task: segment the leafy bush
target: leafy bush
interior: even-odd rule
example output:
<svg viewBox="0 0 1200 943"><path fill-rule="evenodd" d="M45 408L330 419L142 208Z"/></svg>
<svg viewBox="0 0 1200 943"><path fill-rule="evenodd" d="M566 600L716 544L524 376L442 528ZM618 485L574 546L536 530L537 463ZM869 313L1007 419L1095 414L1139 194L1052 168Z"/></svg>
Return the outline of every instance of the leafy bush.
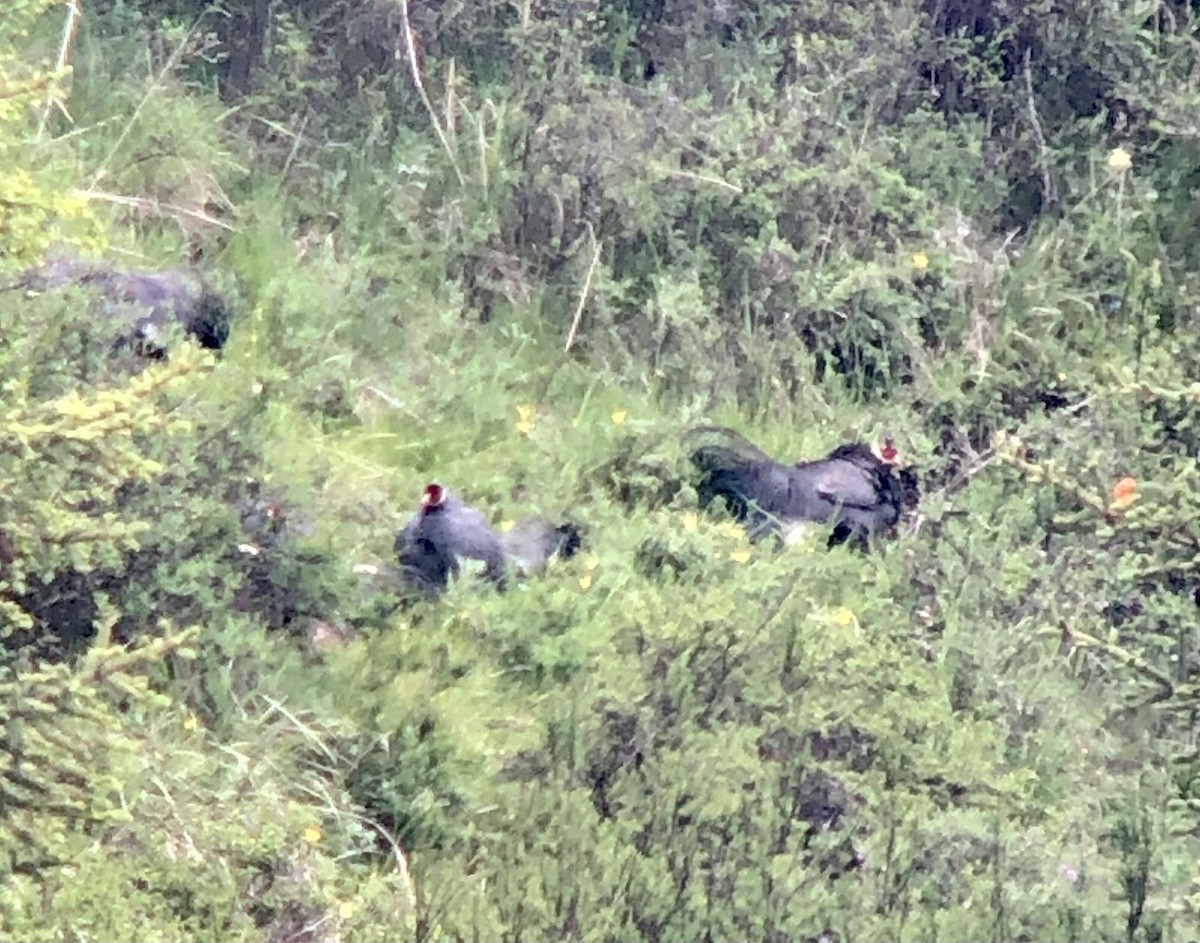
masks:
<svg viewBox="0 0 1200 943"><path fill-rule="evenodd" d="M6 935L255 939L441 938L1184 941L1197 920L1197 758L1191 735L1197 606L1194 239L1194 13L1186 9L890 4L372 4L228 3L221 14L184 1L96 7L75 40L69 106L35 130L61 23L24 18L20 44L5 33L0 83L23 93L0 157L13 273L56 240L96 239L160 265L188 253L239 301L230 347L214 362L185 346L151 369L110 362L80 299L0 296L0 436L0 580L9 699ZM878 555L802 546L777 556L697 505L679 434L702 420L735 426L778 456L812 457L847 439L891 434L921 471L922 504ZM497 525L534 511L582 522L584 552L501 596L465 580L438 603L396 607L391 539L430 479L456 486ZM69 663L46 664L54 637L72 643Z"/></svg>

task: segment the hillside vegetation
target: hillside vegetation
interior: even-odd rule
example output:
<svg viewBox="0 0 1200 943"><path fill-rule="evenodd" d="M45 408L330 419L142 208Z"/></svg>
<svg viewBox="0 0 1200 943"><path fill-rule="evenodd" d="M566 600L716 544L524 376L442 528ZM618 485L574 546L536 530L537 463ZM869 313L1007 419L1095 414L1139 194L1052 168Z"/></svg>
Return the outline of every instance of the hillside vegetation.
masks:
<svg viewBox="0 0 1200 943"><path fill-rule="evenodd" d="M18 940L415 941L795 941L799 943L1189 943L1200 925L1200 427L1200 6L1192 1L917 0L510 0L307 2L300 0L10 0L0 23L0 810L0 938ZM841 442L891 437L920 475L921 502L874 551L754 543L717 508L701 513L683 435L711 422L734 428L783 461L822 456ZM451 485L500 527L533 511L580 524L584 550L503 593L464 578L437 602L404 597L391 544L431 480ZM167 359L134 363L111 356L85 292L26 292L21 275L60 247L128 269L195 268L234 312L228 346L213 353L172 334Z"/></svg>

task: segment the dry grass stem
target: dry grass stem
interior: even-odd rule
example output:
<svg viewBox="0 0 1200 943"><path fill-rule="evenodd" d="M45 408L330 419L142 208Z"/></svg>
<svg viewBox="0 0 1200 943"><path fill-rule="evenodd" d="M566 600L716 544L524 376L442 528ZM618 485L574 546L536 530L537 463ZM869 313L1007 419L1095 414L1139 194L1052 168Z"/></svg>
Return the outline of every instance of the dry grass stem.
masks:
<svg viewBox="0 0 1200 943"><path fill-rule="evenodd" d="M56 75L60 75L68 64L72 45L78 22L82 15L80 7L76 0L67 0L67 16L54 71ZM41 138L45 132L52 109L56 106L70 121L70 116L62 102L56 94L57 83L52 83L48 92L37 130L37 139Z"/></svg>
<svg viewBox="0 0 1200 943"><path fill-rule="evenodd" d="M236 231L236 227L201 211L191 209L146 198L107 193L90 189L76 189L69 192L72 196L89 201L105 202L152 211L160 215L178 219L182 217L219 227L231 232Z"/></svg>
<svg viewBox="0 0 1200 943"><path fill-rule="evenodd" d="M445 151L460 185L465 187L465 179L460 169L450 142L438 119L434 108L424 86L418 65L415 38L410 24L408 0L400 0L401 26L405 47L406 57L409 63L412 78L422 102L428 113L433 129Z"/></svg>
<svg viewBox="0 0 1200 943"><path fill-rule="evenodd" d="M668 176L673 177L693 180L718 186L739 195L745 192L743 188L720 178L708 175L679 170L668 171Z"/></svg>
<svg viewBox="0 0 1200 943"><path fill-rule="evenodd" d="M160 88L164 78L174 70L181 60L199 21L197 18L190 26L138 104L130 118L105 157L98 166L87 189L89 191L93 190L103 178L110 163L136 125L146 105Z"/></svg>
<svg viewBox="0 0 1200 943"><path fill-rule="evenodd" d="M594 247L593 253L569 331L565 342L564 353L569 353L576 339L585 307L591 294L596 273L598 269L602 248L602 243L597 241L593 230L589 222L588 227L589 235Z"/></svg>

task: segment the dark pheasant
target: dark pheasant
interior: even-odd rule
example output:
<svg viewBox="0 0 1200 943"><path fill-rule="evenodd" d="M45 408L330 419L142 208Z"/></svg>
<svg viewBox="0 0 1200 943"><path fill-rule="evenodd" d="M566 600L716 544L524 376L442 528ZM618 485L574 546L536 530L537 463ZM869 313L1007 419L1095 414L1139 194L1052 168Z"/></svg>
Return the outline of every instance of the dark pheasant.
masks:
<svg viewBox="0 0 1200 943"><path fill-rule="evenodd" d="M506 589L512 568L521 576L540 571L555 555L569 557L579 549L581 542L580 530L573 524L555 525L541 518L524 519L503 536L496 534L481 511L465 503L458 495L439 484L431 483L424 490L418 511L395 538L394 546L405 580L427 596L436 596L446 589L451 578L460 575L463 560L473 560L483 564L485 578L501 590Z"/></svg>
<svg viewBox="0 0 1200 943"><path fill-rule="evenodd" d="M737 432L719 427L702 427L691 434L713 435L721 441L699 446L692 451L691 460L701 474L697 488L701 506L707 508L716 498L722 498L735 518L744 523L752 541L771 535L781 542L792 529L806 522L830 525L829 547L849 541L860 547L894 527L903 508L915 502L917 487L915 472L897 469L898 454L890 439L873 449L860 442L839 446L822 459L786 465L771 458Z"/></svg>
<svg viewBox="0 0 1200 943"><path fill-rule="evenodd" d="M51 253L43 265L26 273L17 284L31 294L76 287L92 298L92 310L121 330L114 343L114 351L127 348L148 359L161 359L166 356L163 335L169 324L176 323L201 346L214 350L222 350L229 338L231 317L223 299L209 289L191 272L178 269L146 272L123 269L107 262L87 260L68 252Z"/></svg>

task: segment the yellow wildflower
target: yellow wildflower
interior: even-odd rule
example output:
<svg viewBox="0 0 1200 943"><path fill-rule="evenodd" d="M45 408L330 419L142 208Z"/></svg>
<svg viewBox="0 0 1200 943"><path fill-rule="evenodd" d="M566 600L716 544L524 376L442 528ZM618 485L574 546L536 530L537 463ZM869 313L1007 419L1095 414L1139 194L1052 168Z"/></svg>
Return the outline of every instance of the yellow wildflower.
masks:
<svg viewBox="0 0 1200 943"><path fill-rule="evenodd" d="M199 727L199 722L195 715L189 713L188 717L184 720L183 725L184 729L188 731L196 731Z"/></svg>
<svg viewBox="0 0 1200 943"><path fill-rule="evenodd" d="M518 433L523 436L527 436L533 429L533 423L527 419L521 419L514 425Z"/></svg>
<svg viewBox="0 0 1200 943"><path fill-rule="evenodd" d="M926 253L922 251L918 251L912 255L912 267L918 271L923 271L929 267L929 259Z"/></svg>
<svg viewBox="0 0 1200 943"><path fill-rule="evenodd" d="M304 840L310 844L314 844L320 841L323 834L321 828L316 825L309 825L304 829L303 836Z"/></svg>
<svg viewBox="0 0 1200 943"><path fill-rule="evenodd" d="M688 512L683 515L682 522L683 531L688 534L693 534L698 531L699 521L699 515L695 512Z"/></svg>
<svg viewBox="0 0 1200 943"><path fill-rule="evenodd" d="M1125 148L1118 146L1110 151L1106 160L1106 164L1109 169L1120 173L1125 172L1131 169L1132 163L1131 155Z"/></svg>
<svg viewBox="0 0 1200 943"><path fill-rule="evenodd" d="M830 614L830 620L836 625L840 627L848 627L853 625L857 622L857 618L854 612L850 609L846 607L839 607Z"/></svg>
<svg viewBox="0 0 1200 943"><path fill-rule="evenodd" d="M353 901L346 900L338 903L338 914L341 919L348 920L354 916L357 908Z"/></svg>
<svg viewBox="0 0 1200 943"><path fill-rule="evenodd" d="M535 409L529 405L518 405L516 408L518 419L524 421L531 420Z"/></svg>
<svg viewBox="0 0 1200 943"><path fill-rule="evenodd" d="M578 582L581 589L586 591L591 586L593 581L591 575L585 574L579 578Z"/></svg>
<svg viewBox="0 0 1200 943"><path fill-rule="evenodd" d="M746 537L746 533L742 525L734 521L727 521L719 525L719 529L727 535L743 541Z"/></svg>
<svg viewBox="0 0 1200 943"><path fill-rule="evenodd" d="M88 205L87 201L81 197L71 196L64 196L59 198L58 205L60 212L65 215L72 216L80 215L87 209Z"/></svg>
<svg viewBox="0 0 1200 943"><path fill-rule="evenodd" d="M498 530L503 533L510 531L515 527L515 521L510 519L501 521L498 527Z"/></svg>
<svg viewBox="0 0 1200 943"><path fill-rule="evenodd" d="M597 569L600 562L599 558L594 554L588 554L584 559L584 568L590 572Z"/></svg>
<svg viewBox="0 0 1200 943"><path fill-rule="evenodd" d="M617 409L611 415L611 420L614 425L620 426L625 422L628 416L627 410L621 409Z"/></svg>
<svg viewBox="0 0 1200 943"><path fill-rule="evenodd" d="M731 551L729 555L731 560L739 564L746 564L750 559L751 555L749 549L739 549L737 550Z"/></svg>

